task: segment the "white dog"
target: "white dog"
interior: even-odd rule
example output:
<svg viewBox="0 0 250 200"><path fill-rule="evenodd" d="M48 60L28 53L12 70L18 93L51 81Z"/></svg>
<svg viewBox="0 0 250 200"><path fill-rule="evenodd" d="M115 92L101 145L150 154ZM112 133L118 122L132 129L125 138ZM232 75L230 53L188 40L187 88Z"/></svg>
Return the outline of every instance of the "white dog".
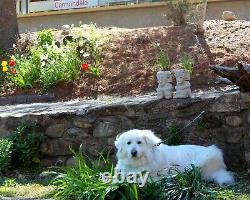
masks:
<svg viewBox="0 0 250 200"><path fill-rule="evenodd" d="M162 140L155 136L153 132L149 130L139 130L136 129L125 132L116 138L115 145L118 150L117 153L118 162L116 168L123 173L127 174L130 172L135 172L148 171L152 177L158 176L160 172L164 172L172 167L174 167L181 171L190 168L192 164L195 166L200 168L202 173L203 178L207 181L213 181L221 186L226 185L230 185L234 183L234 178L231 172L226 170L226 166L223 160L223 154L221 150L214 145L207 147L195 145L190 145L170 146L163 144L156 146Z"/></svg>

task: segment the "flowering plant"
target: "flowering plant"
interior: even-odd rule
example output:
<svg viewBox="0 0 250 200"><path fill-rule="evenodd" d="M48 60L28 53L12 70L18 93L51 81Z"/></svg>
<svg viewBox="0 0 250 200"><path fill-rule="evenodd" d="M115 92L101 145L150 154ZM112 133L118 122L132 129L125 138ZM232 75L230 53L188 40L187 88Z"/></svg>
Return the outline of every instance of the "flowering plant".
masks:
<svg viewBox="0 0 250 200"><path fill-rule="evenodd" d="M81 69L86 72L91 74L97 77L99 77L101 73L101 71L99 67L96 67L88 64L88 63L84 63L81 65Z"/></svg>
<svg viewBox="0 0 250 200"><path fill-rule="evenodd" d="M10 72L11 74L16 75L17 71L16 73L16 69L14 69L15 63L14 59L10 59L8 63L6 60L5 60L1 62L2 69L1 70L2 73L6 73Z"/></svg>

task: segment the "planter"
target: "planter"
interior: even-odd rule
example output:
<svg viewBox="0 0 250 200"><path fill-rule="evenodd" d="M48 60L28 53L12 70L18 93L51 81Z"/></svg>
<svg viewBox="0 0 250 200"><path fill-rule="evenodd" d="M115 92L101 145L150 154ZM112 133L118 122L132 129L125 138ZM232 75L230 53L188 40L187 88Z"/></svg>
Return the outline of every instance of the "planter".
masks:
<svg viewBox="0 0 250 200"><path fill-rule="evenodd" d="M174 98L186 98L191 97L191 93L190 74L188 70L184 69L176 69L175 71L176 83L176 87L175 85L176 92L174 96Z"/></svg>
<svg viewBox="0 0 250 200"><path fill-rule="evenodd" d="M172 79L172 75L170 71L161 71L157 72L157 78L158 86L156 90L157 92L157 97L160 99L164 98L169 99L171 99L173 96L173 90Z"/></svg>

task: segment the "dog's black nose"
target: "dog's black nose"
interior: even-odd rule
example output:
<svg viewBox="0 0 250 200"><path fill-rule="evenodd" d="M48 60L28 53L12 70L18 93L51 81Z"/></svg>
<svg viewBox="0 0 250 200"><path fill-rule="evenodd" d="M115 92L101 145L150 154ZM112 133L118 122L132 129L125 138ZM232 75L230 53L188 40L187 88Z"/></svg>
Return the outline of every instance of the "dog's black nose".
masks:
<svg viewBox="0 0 250 200"><path fill-rule="evenodd" d="M137 155L137 151L136 150L132 150L131 153L132 157L136 157Z"/></svg>

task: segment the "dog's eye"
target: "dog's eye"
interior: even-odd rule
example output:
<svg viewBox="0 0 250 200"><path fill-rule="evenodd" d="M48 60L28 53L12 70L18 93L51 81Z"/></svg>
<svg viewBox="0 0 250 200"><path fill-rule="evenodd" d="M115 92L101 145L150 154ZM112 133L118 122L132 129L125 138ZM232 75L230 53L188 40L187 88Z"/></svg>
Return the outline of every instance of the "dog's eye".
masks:
<svg viewBox="0 0 250 200"><path fill-rule="evenodd" d="M132 143L130 141L126 143L129 145Z"/></svg>
<svg viewBox="0 0 250 200"><path fill-rule="evenodd" d="M139 141L138 140L137 144L141 144L143 142Z"/></svg>

